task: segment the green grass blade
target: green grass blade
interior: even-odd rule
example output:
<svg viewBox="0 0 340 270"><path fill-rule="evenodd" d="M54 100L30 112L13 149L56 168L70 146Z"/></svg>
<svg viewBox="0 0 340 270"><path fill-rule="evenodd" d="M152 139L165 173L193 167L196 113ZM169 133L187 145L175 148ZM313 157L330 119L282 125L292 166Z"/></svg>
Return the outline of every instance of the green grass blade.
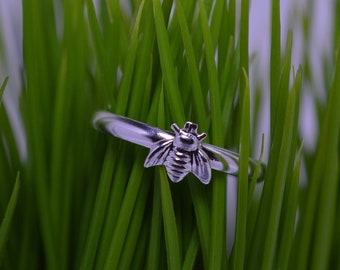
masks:
<svg viewBox="0 0 340 270"><path fill-rule="evenodd" d="M157 40L160 60L161 63L162 73L165 85L165 92L171 113L173 121L177 123L184 123L185 121L183 105L178 85L178 81L173 62L170 47L169 38L165 26L164 17L160 3L158 0L153 0L153 7L155 24Z"/></svg>
<svg viewBox="0 0 340 270"><path fill-rule="evenodd" d="M157 91L152 90L149 80L151 80L153 65L153 56L155 48L155 40L154 21L149 19L153 16L152 7L152 1L147 1L143 9L142 16L140 20L140 29L143 29L143 33L140 35L138 43L136 58L134 66L134 74L131 83L132 88L130 97L128 103L129 109L128 114L131 118L140 119L146 119L149 109L151 99L151 95ZM140 106L143 103L142 110Z"/></svg>
<svg viewBox="0 0 340 270"><path fill-rule="evenodd" d="M312 254L314 254L311 260L311 269L317 270L318 269L326 269L329 263L331 252L333 237L336 209L338 206L337 199L338 201L338 195L336 191L338 190L339 174L339 160L337 150L332 152L328 152L327 156L331 158L332 162L326 163L325 170L325 174L323 178L323 185L320 191L320 204L318 208L318 217L321 218L317 220L316 224L314 239L315 246L312 247Z"/></svg>
<svg viewBox="0 0 340 270"><path fill-rule="evenodd" d="M51 157L51 188L54 192L51 194L50 199L52 212L53 224L57 224L59 219L61 221L62 209L62 203L61 199L64 200L62 195L64 192L64 180L65 178L63 174L64 170L62 160L64 160L65 150L59 146L64 144L65 136L65 122L64 120L68 112L64 106L68 107L67 103L68 104L70 100L68 97L68 88L66 87L67 81L67 77L68 68L67 61L68 61L67 57L63 57L59 73L58 83L55 100L55 104L53 116L52 136ZM61 226L55 230L60 234Z"/></svg>
<svg viewBox="0 0 340 270"><path fill-rule="evenodd" d="M220 84L220 88L222 92L222 109L223 121L225 122L224 133L226 135L230 127L230 123L234 119L232 119L234 107L234 101L237 94L239 79L240 64L239 61L239 49L234 47L234 39L230 38L228 41L228 45L224 45L228 48L224 65L221 75Z"/></svg>
<svg viewBox="0 0 340 270"><path fill-rule="evenodd" d="M98 20L95 9L94 4L92 0L86 0L86 8L87 12L89 29L94 49L93 53L95 57L96 65L96 70L97 68L100 75L100 79L98 81L98 88L102 90L99 92L101 103L107 105L107 103L112 102L114 105L116 102L116 97L113 93L112 88L112 82L115 83L116 81L116 76L115 72L117 63L117 61L108 61L108 53L106 49L105 43L105 39L101 30L100 22ZM117 47L117 40L109 45L113 48L113 52ZM111 29L113 28L112 32L116 32L116 25L112 25Z"/></svg>
<svg viewBox="0 0 340 270"><path fill-rule="evenodd" d="M3 95L4 92L9 79L8 75L3 81L0 87L0 106L2 105L2 101Z"/></svg>
<svg viewBox="0 0 340 270"><path fill-rule="evenodd" d="M128 148L124 147L117 147L119 148L114 150L120 152L119 158L114 165L115 167L113 179L111 186L110 199L105 216L105 223L102 231L100 235L100 241L98 247L97 254L95 262L95 268L102 269L104 268L104 265L109 252L111 241L114 233L114 229L117 223L118 219L120 208L116 206L121 206L123 201L127 183L124 181L119 180L122 179L126 179L126 175L128 175L131 168L125 165L129 159L130 155L126 149ZM114 148L110 142L109 146Z"/></svg>
<svg viewBox="0 0 340 270"><path fill-rule="evenodd" d="M289 69L283 69L280 83L276 82L277 83L276 87L278 88L277 92L278 96L280 92L288 92L280 94L282 99L275 107L275 111L270 114L276 119L272 122L275 124L274 134L271 140L271 149L266 175L266 180L264 183L262 195L255 230L257 234L253 234L253 238L250 244L249 252L247 256L249 265L254 265L258 267L260 258L262 258L262 251L266 234L266 229L268 224L267 219L272 203L273 195L273 191L276 185L276 176L277 170L280 165L279 160L280 151L282 147L283 125L282 125L286 120L287 100L283 99L286 97L289 90L288 88L283 88L284 85L288 87L289 73ZM285 60L285 63L289 63L290 55L290 48L291 44L288 37ZM276 113L277 110L280 113Z"/></svg>
<svg viewBox="0 0 340 270"><path fill-rule="evenodd" d="M116 156L115 151L111 144L109 144L106 154L105 159L103 166L102 173L94 207L92 215L90 227L89 229L87 242L85 248L84 255L82 256L83 260L81 264L81 269L92 269L93 267L95 257L99 239L102 231L102 228L107 206L110 188Z"/></svg>
<svg viewBox="0 0 340 270"><path fill-rule="evenodd" d="M144 158L141 152L137 152L130 176L128 180L128 185L126 189L124 199L121 206L120 211L117 222L115 227L107 257L105 264L104 269L117 269L119 262L124 243L127 233L131 218L142 180L143 170L144 170L142 166ZM117 181L126 181L126 179L117 179Z"/></svg>
<svg viewBox="0 0 340 270"><path fill-rule="evenodd" d="M212 39L207 16L203 1L199 0L199 11L202 31L204 40L206 61L208 71L209 89L210 98L211 112L212 138L211 139L214 144L221 146L223 142L222 135L220 131L221 123L222 123L221 116L221 103L219 90L218 77L217 70L214 56L215 52Z"/></svg>
<svg viewBox="0 0 340 270"><path fill-rule="evenodd" d="M139 255L144 250L137 250L138 243L141 232L142 227L143 219L145 215L145 210L149 188L151 183L150 179L145 179L146 181L141 186L136 202L129 228L120 260L118 269L130 269L133 262L134 264L134 255L136 251Z"/></svg>
<svg viewBox="0 0 340 270"><path fill-rule="evenodd" d="M222 145L223 143L222 135L219 128L222 126L220 97L218 81L219 83L216 67L213 43L209 26L205 7L203 1L199 0L199 10L201 25L205 47L205 57L207 66L208 74L209 89L211 110L211 120L212 142L217 145ZM212 214L210 248L209 269L220 269L222 264L223 251L226 243L222 236L225 235L225 217L226 187L225 176L219 175L219 177L214 177L213 187Z"/></svg>
<svg viewBox="0 0 340 270"><path fill-rule="evenodd" d="M223 261L225 260L226 253L224 253L226 249L226 230L225 232L226 224L226 180L225 175L220 175L214 177L213 191L212 194L211 228L210 248L209 252L210 256L209 261L209 269L218 269L222 268Z"/></svg>
<svg viewBox="0 0 340 270"><path fill-rule="evenodd" d="M129 269L134 270L138 270L144 267L145 266L147 251L147 247L149 243L149 242L150 220L147 218L148 219L143 219L143 222L141 230L139 234L139 239L138 237L135 249L135 252L130 262L132 264ZM151 216L147 214L147 217Z"/></svg>
<svg viewBox="0 0 340 270"><path fill-rule="evenodd" d="M2 265L4 258L4 252L7 242L11 228L12 221L17 202L19 189L20 187L20 177L19 172L18 172L13 190L4 216L0 225L0 266Z"/></svg>
<svg viewBox="0 0 340 270"><path fill-rule="evenodd" d="M190 37L190 33L187 24L185 20L185 16L184 11L182 7L181 1L176 1L176 12L179 22L183 41L186 54L187 63L189 72L193 86L192 95L197 120L202 130L206 130L207 128L206 112L206 108L203 97L199 76L199 72L196 61L195 56L193 45Z"/></svg>
<svg viewBox="0 0 340 270"><path fill-rule="evenodd" d="M261 152L259 157L258 162L255 168L253 175L249 184L249 189L248 204L248 208L251 204L256 184L259 179L259 176L260 170L262 166L262 162L264 150L264 134L262 134Z"/></svg>
<svg viewBox="0 0 340 270"><path fill-rule="evenodd" d="M132 81L133 71L135 63L137 50L138 46L138 42L140 22L142 15L145 1L142 0L138 10L138 12L134 26L133 32L131 37L130 46L128 50L128 54L127 56L125 69L122 71L124 72L118 96L118 101L116 111L118 114L125 115L128 104L128 101L130 93Z"/></svg>
<svg viewBox="0 0 340 270"><path fill-rule="evenodd" d="M219 29L220 31L217 36L218 54L218 59L219 71L223 71L223 66L226 65L230 67L230 62L225 62L225 58L226 60L229 48L229 44L230 40L235 40L235 4L235 0L232 0L227 3L224 1L220 1L219 5L220 5L219 9L223 11ZM239 71L237 74L239 75ZM212 24L213 26L213 21ZM214 33L213 36L214 38ZM234 47L234 42L233 45ZM225 88L220 88L223 89Z"/></svg>
<svg viewBox="0 0 340 270"><path fill-rule="evenodd" d="M320 147L324 146L321 150L320 156L325 159L316 161L323 165L323 175L319 181L322 182L319 193L318 218L315 225L314 238L315 244L312 248L312 252L313 256L311 262L312 269L319 269L326 268L329 264L333 234L336 210L339 206L338 202L339 198L338 192L339 182L339 155L340 109L339 103L340 101L340 58L339 55L337 57L333 82L331 89L330 96L321 137L321 143ZM319 163L314 166L319 167Z"/></svg>
<svg viewBox="0 0 340 270"><path fill-rule="evenodd" d="M236 0L230 0L228 8L229 14L228 14L230 18L229 21L229 27L230 35L235 38L236 36L236 26L235 28L236 22L236 14L237 16L236 9Z"/></svg>
<svg viewBox="0 0 340 270"><path fill-rule="evenodd" d="M213 9L211 17L211 27L210 25L212 39L213 41L213 45L214 43L215 47L218 41L219 35L222 27L223 15L226 15L226 1L220 0L217 1L216 0L213 6ZM225 29L222 30L225 31Z"/></svg>
<svg viewBox="0 0 340 270"><path fill-rule="evenodd" d="M199 0L199 10L201 25L205 47L205 57L207 66L211 111L211 120L212 142L216 145L222 146L223 142L222 135L219 128L222 126L220 96L219 82L218 77L214 55L215 52L209 26L205 7L203 1ZM223 252L225 249L225 238L220 236L225 236L225 218L226 208L225 204L226 200L226 187L225 176L219 175L219 177L214 177L212 199L211 231L210 248L209 269L220 269L223 261Z"/></svg>
<svg viewBox="0 0 340 270"><path fill-rule="evenodd" d="M294 198L294 194L299 192L298 191L299 178L294 178L297 168L294 169L294 155L297 150L297 146L298 140L293 140L290 147L291 155L290 161L287 170L288 170L286 180L285 187L285 191L282 204L282 209L280 223L280 227L278 233L278 240L277 240L280 244L278 248L278 259L277 263L280 264L282 263L281 257L280 259L281 253L286 253L285 248L291 249L292 245L291 246L292 238L294 237L292 229L293 229L296 223L297 201L297 193ZM300 67L295 77L294 87L301 88L301 82L302 78L301 73L301 69ZM296 102L296 111L300 110L299 109L300 103L300 92L298 92L297 97L298 102ZM293 138L297 138L298 132L296 128L293 132ZM297 125L299 116L297 113L294 120L295 125ZM287 266L288 260L284 263L286 268ZM300 148L300 152L302 151ZM298 177L299 175L295 176Z"/></svg>
<svg viewBox="0 0 340 270"><path fill-rule="evenodd" d="M287 40L286 45L286 51L283 65L279 83L276 87L280 88L276 91L277 98L277 102L275 110L273 114L275 121L273 122L275 125L273 129L275 133L274 136L277 140L281 140L283 129L283 125L278 123L283 123L285 114L286 106L288 98L288 93L287 89L289 89L289 80L291 72L291 62L292 40L292 33L288 32Z"/></svg>
<svg viewBox="0 0 340 270"><path fill-rule="evenodd" d="M296 222L295 219L297 210L298 202L299 180L300 175L301 157L302 152L303 148L303 145L301 145L296 161L295 167L292 180L290 184L287 188L287 192L288 196L286 205L283 205L283 209L286 209L286 218L282 221L284 222L283 227L282 233L285 237L282 240L279 247L278 256L278 268L283 269L283 270L288 268L289 258L290 253L293 241L294 233L294 227Z"/></svg>
<svg viewBox="0 0 340 270"><path fill-rule="evenodd" d="M195 227L192 233L190 242L186 252L182 268L183 270L187 270L194 269L195 263L199 249L199 240L198 233L196 228Z"/></svg>
<svg viewBox="0 0 340 270"><path fill-rule="evenodd" d="M1 158L0 156L0 169L4 168L0 171L4 173L3 180L15 177L15 169L21 169L21 163L19 149L17 143L17 139L15 136L16 132L13 128L12 118L11 120L5 106L0 106L0 130L2 138L2 148L0 151ZM5 190L1 190L9 192L11 188L9 188L9 182L7 181L7 189L5 185L1 187ZM8 196L4 195L3 199L8 199ZM8 171L8 173L5 172Z"/></svg>
<svg viewBox="0 0 340 270"><path fill-rule="evenodd" d="M50 150L49 145L48 136L45 136L42 130L51 130L51 125L53 101L53 91L48 91L54 88L54 74L57 74L56 68L59 64L59 60L55 57L58 49L56 40L52 36L55 32L53 10L50 10L52 1L23 1L23 37L24 59L27 82L26 88L27 92L27 102L25 114L25 121L27 118L27 142L29 154L27 163L31 164L31 169L27 170L28 176L33 184L34 196L37 198L38 216L41 227L41 235L44 247L44 254L46 254L46 265L52 269L57 269L58 263L58 255L54 227L52 220L51 204L49 198L50 195L47 182L49 165L46 158ZM41 33L48 33L48 36L39 35ZM44 10L44 16L40 10Z"/></svg>
<svg viewBox="0 0 340 270"><path fill-rule="evenodd" d="M280 102L278 98L278 94L279 88L277 84L280 78L281 68L281 33L280 10L280 0L273 0L271 8L271 22L272 20L271 29L271 41L270 64L270 93L271 91L270 100L270 110L271 120L270 124L271 132L271 138L274 134L275 120L273 117L278 106Z"/></svg>
<svg viewBox="0 0 340 270"><path fill-rule="evenodd" d="M182 264L180 252L179 242L175 214L172 201L170 189L169 181L164 168L160 168L161 194L162 209L164 226L165 239L167 251L167 257L168 269L176 270L181 268Z"/></svg>
<svg viewBox="0 0 340 270"><path fill-rule="evenodd" d="M262 140L261 153L252 178L249 184L248 199L248 204L247 202L248 207L247 226L247 237L246 254L249 254L249 249L251 245L250 241L254 239L254 233L256 233L255 228L256 220L256 216L258 212L258 210L259 202L257 196L253 196L255 195L254 193L255 189L258 179L259 172L261 168L264 149L264 135L262 135ZM247 263L248 259L245 259L245 264ZM266 174L264 180L265 182L266 180Z"/></svg>
<svg viewBox="0 0 340 270"><path fill-rule="evenodd" d="M193 202L195 212L196 220L203 256L203 260L206 270L209 264L210 248L211 219L211 215L208 203L207 187L202 186L202 184L198 182L190 176L189 181L190 181L189 185L191 193L191 197Z"/></svg>
<svg viewBox="0 0 340 270"><path fill-rule="evenodd" d="M160 181L156 180L154 184L153 204L151 224L149 243L148 254L147 260L146 269L153 270L159 270L160 252L161 237L162 221L161 201L160 198Z"/></svg>
<svg viewBox="0 0 340 270"><path fill-rule="evenodd" d="M104 59L105 59L104 47L103 40L101 35L99 23L96 16L94 5L92 0L88 0L87 2L86 0L87 13L89 20L89 27L91 32L93 44L95 48L94 52L98 55L96 55L96 60L98 61L97 65L100 71L104 70L105 63Z"/></svg>
<svg viewBox="0 0 340 270"><path fill-rule="evenodd" d="M249 178L248 174L250 143L250 92L249 85L245 69L243 69L246 84L245 86L242 104L241 129L240 140L240 162L238 182L237 189L237 204L235 242L233 250L233 269L244 269L246 242L246 234L248 199L248 186Z"/></svg>
<svg viewBox="0 0 340 270"><path fill-rule="evenodd" d="M275 252L277 241L277 234L279 225L282 202L284 191L285 180L287 175L287 171L289 160L290 160L291 150L287 145L291 145L293 138L294 129L297 130L297 124L294 120L295 116L299 112L296 112L296 102L299 102L297 95L300 90L298 85L295 85L289 95L288 100L284 125L282 140L278 163L277 172L275 178L275 185L273 191L272 199L272 203L270 208L269 217L264 248L264 252L265 256L263 256L262 269L271 269L273 265Z"/></svg>
<svg viewBox="0 0 340 270"><path fill-rule="evenodd" d="M249 0L242 0L241 3L241 12L240 33L240 64L241 68L245 70L247 74L249 73L248 69L249 69L249 20ZM243 92L246 87L246 82L244 79L244 75L240 77L241 84L240 87Z"/></svg>
<svg viewBox="0 0 340 270"><path fill-rule="evenodd" d="M330 215L334 210L334 196L337 196L329 189L336 186L335 176L334 165L329 163L336 163L338 159L335 159L333 151L337 151L337 146L339 122L339 105L339 91L338 91L340 83L339 77L340 67L340 58L337 57L333 84L329 96L329 101L323 123L315 160L313 166L313 170L306 200L306 205L301 214L301 220L297 232L298 232L295 243L293 255L290 262L292 266L301 269L307 269L309 266L309 255L317 249L312 249L312 243L318 239L319 244L325 244L329 243L331 235L326 230L320 222L316 220L320 214L324 218L328 219L327 223L334 218ZM324 259L320 257L313 259L314 263L318 266L324 265L330 252L326 247L328 246L323 246L326 250L320 251L325 255ZM320 195L325 196L330 196L327 200L329 209L325 209L324 203L318 200ZM325 170L329 166L330 172ZM332 157L331 162L327 157ZM327 173L327 179L324 178ZM318 207L319 202L322 204ZM332 226L330 223L328 226Z"/></svg>

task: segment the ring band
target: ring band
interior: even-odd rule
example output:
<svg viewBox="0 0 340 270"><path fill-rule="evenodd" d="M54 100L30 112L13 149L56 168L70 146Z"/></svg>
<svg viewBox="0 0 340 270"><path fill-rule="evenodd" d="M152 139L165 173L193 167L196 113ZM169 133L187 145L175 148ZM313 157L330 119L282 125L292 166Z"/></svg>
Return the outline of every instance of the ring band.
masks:
<svg viewBox="0 0 340 270"><path fill-rule="evenodd" d="M100 111L95 114L93 122L95 128L127 141L149 148L150 150L143 167L148 167L162 165L166 167L167 173L171 181L176 182L180 182L190 171L204 184L209 184L211 177L211 169L227 173L233 175L238 175L239 167L239 154L207 143L202 142L207 135L205 133L199 134L197 132L198 125L187 121L182 129L177 126L177 124L172 124L171 127L174 133L166 131L160 129L132 119L107 112ZM249 158L248 173L249 177L253 176L258 161L251 158ZM262 162L261 164L258 176L258 180L262 180L265 172L265 166Z"/></svg>

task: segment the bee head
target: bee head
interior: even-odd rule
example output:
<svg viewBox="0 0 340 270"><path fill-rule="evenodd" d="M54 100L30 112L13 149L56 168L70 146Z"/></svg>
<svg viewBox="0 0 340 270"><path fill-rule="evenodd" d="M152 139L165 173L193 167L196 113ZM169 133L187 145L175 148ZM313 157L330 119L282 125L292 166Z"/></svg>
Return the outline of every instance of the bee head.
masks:
<svg viewBox="0 0 340 270"><path fill-rule="evenodd" d="M186 151L196 151L198 148L201 141L207 136L205 133L199 134L197 134L197 131L198 125L194 123L190 122L186 122L183 128L181 129L176 125L178 124L172 124L171 127L175 134L174 142L173 142L175 147L177 147Z"/></svg>

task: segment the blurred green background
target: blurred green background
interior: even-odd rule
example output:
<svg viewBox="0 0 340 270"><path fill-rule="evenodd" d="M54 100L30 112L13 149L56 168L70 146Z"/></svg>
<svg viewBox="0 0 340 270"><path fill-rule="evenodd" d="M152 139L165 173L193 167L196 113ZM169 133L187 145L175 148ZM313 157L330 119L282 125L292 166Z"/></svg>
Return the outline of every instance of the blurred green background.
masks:
<svg viewBox="0 0 340 270"><path fill-rule="evenodd" d="M7 47L10 29L9 25L1 24L0 45L0 269L340 269L339 141L340 111L340 61L338 57L340 5L338 0L331 3L328 32L328 53L314 55L316 18L319 10L316 1L311 1L304 10L297 4L290 9L292 24L281 22L282 11L278 0L271 0L268 10L255 8L258 17L267 10L270 43L262 52L253 51L249 36L264 34L263 29L254 29L248 10L258 4L249 0L209 1L161 1L157 0L107 1L78 0L74 1L23 0L17 13L22 15L22 37L18 34L11 50ZM148 150L98 132L91 125L95 110L107 110L166 129L174 122L181 126L188 120L198 123L200 132L207 132L209 143L240 151L240 172L238 178L214 171L211 184L205 186L190 174L179 184L170 183L163 167L144 169L143 164ZM263 158L268 165L264 183L257 183L246 175L248 157ZM306 101L315 109L313 116L306 113ZM18 96L18 102L8 101L9 91ZM309 130L314 136L306 138L309 146L304 148L304 139ZM296 65L296 43L300 46L299 61ZM267 61L257 61L261 53L267 56ZM236 211L235 216L227 214L227 208ZM13 71L13 61L22 63Z"/></svg>

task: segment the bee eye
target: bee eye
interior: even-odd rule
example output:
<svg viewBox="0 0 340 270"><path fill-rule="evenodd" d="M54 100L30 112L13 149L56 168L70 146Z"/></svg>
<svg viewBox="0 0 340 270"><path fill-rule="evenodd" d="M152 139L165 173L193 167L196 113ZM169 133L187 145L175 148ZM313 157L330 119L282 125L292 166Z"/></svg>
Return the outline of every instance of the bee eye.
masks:
<svg viewBox="0 0 340 270"><path fill-rule="evenodd" d="M181 136L180 138L182 142L188 144L192 144L194 141L192 137L190 136Z"/></svg>

